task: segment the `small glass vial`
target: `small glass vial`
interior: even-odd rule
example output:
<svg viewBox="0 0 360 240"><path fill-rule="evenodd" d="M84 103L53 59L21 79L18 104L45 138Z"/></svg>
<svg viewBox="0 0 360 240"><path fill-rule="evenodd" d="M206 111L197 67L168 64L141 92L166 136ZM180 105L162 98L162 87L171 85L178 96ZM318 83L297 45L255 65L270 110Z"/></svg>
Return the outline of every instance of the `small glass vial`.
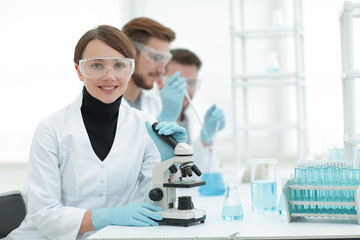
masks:
<svg viewBox="0 0 360 240"><path fill-rule="evenodd" d="M227 185L226 189L226 193L222 211L222 219L226 221L235 221L243 219L243 215L244 216L242 207L238 191L238 185L234 183L231 183Z"/></svg>
<svg viewBox="0 0 360 240"><path fill-rule="evenodd" d="M280 69L278 61L278 57L276 53L275 52L271 52L268 56L267 65L267 73L277 73L281 70Z"/></svg>
<svg viewBox="0 0 360 240"><path fill-rule="evenodd" d="M283 12L279 9L273 11L272 28L275 29L280 29L284 28L284 21Z"/></svg>

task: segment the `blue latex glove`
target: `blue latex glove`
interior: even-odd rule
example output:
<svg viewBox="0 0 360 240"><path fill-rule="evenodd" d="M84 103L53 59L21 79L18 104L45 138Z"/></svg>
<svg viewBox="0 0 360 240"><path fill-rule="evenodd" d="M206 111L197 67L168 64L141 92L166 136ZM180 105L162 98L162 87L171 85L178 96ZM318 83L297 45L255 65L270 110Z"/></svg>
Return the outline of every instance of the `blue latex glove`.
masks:
<svg viewBox="0 0 360 240"><path fill-rule="evenodd" d="M207 111L204 118L204 122L203 127L206 131L206 134L203 129L201 132L201 138L204 143L211 143L216 132L222 130L225 126L225 117L224 113L222 109L216 107L216 105L212 105ZM217 128L217 124L219 124L218 129Z"/></svg>
<svg viewBox="0 0 360 240"><path fill-rule="evenodd" d="M187 83L185 78L180 78L180 71L177 71L170 77L160 92L161 99L162 103L162 110L160 114L157 118L159 122L165 121L170 122L175 122L178 118L181 112L185 95Z"/></svg>
<svg viewBox="0 0 360 240"><path fill-rule="evenodd" d="M166 122L161 122L154 128L159 131L157 132L160 134L166 135L170 135L176 139L179 143L182 142L186 142L187 140L187 134L185 128L179 126L174 123ZM174 149L171 147L165 142L153 131L152 127L148 121L146 121L145 124L148 132L158 149L161 155L161 161L164 161L174 157Z"/></svg>
<svg viewBox="0 0 360 240"><path fill-rule="evenodd" d="M152 219L158 220L162 220L162 216L153 211L160 211L164 210L160 207L152 204L146 203L132 203L124 206L114 208L110 208L92 209L91 212L92 222L95 229L98 230L108 225L134 226L155 226L160 225Z"/></svg>

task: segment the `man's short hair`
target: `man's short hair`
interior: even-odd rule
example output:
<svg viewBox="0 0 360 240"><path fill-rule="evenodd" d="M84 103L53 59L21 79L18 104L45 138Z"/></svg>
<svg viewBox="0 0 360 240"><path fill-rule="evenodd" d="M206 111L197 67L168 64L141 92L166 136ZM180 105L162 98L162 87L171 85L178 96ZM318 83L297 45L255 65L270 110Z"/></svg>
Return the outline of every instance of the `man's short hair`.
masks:
<svg viewBox="0 0 360 240"><path fill-rule="evenodd" d="M161 24L149 18L142 17L140 18L135 18L130 21L123 26L122 32L126 34L131 41L135 41L144 44L146 44L151 37L157 38L165 41L172 42L176 38L175 32Z"/></svg>
<svg viewBox="0 0 360 240"><path fill-rule="evenodd" d="M171 61L173 61L177 62L181 64L188 65L195 65L199 71L199 68L200 70L202 64L201 61L198 56L194 53L186 49L173 49L171 50L170 50L172 57Z"/></svg>

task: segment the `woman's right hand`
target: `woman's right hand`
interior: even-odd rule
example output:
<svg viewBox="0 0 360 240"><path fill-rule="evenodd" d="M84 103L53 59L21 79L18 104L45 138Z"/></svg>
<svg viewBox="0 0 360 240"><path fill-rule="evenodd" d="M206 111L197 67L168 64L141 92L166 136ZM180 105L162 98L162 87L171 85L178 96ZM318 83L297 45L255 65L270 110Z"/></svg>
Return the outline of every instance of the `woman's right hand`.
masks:
<svg viewBox="0 0 360 240"><path fill-rule="evenodd" d="M153 204L145 203L132 203L123 206L114 208L110 208L92 209L91 214L92 222L95 229L98 230L108 225L134 226L156 226L160 225L154 220L162 220L163 217L154 211L162 211L162 208Z"/></svg>

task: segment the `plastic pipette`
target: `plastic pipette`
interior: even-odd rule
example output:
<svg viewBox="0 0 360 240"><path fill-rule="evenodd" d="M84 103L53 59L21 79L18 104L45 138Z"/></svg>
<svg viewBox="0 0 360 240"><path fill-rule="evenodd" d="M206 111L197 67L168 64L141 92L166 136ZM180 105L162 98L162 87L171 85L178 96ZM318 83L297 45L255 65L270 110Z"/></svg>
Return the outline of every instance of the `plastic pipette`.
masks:
<svg viewBox="0 0 360 240"><path fill-rule="evenodd" d="M206 137L210 139L209 135L208 134L204 127L200 117L199 116L197 112L187 91L185 91L185 96L187 99L189 103L189 104L192 108L197 119L200 124L202 129L204 132L206 136Z"/></svg>
<svg viewBox="0 0 360 240"><path fill-rule="evenodd" d="M189 103L189 104L193 110L196 117L201 126L201 127L204 132L206 136L206 137L210 139L208 134L204 127L200 117L197 112L187 91L185 91L185 96L187 99ZM169 77L168 77L165 75L161 75L161 78L164 85L165 85Z"/></svg>

